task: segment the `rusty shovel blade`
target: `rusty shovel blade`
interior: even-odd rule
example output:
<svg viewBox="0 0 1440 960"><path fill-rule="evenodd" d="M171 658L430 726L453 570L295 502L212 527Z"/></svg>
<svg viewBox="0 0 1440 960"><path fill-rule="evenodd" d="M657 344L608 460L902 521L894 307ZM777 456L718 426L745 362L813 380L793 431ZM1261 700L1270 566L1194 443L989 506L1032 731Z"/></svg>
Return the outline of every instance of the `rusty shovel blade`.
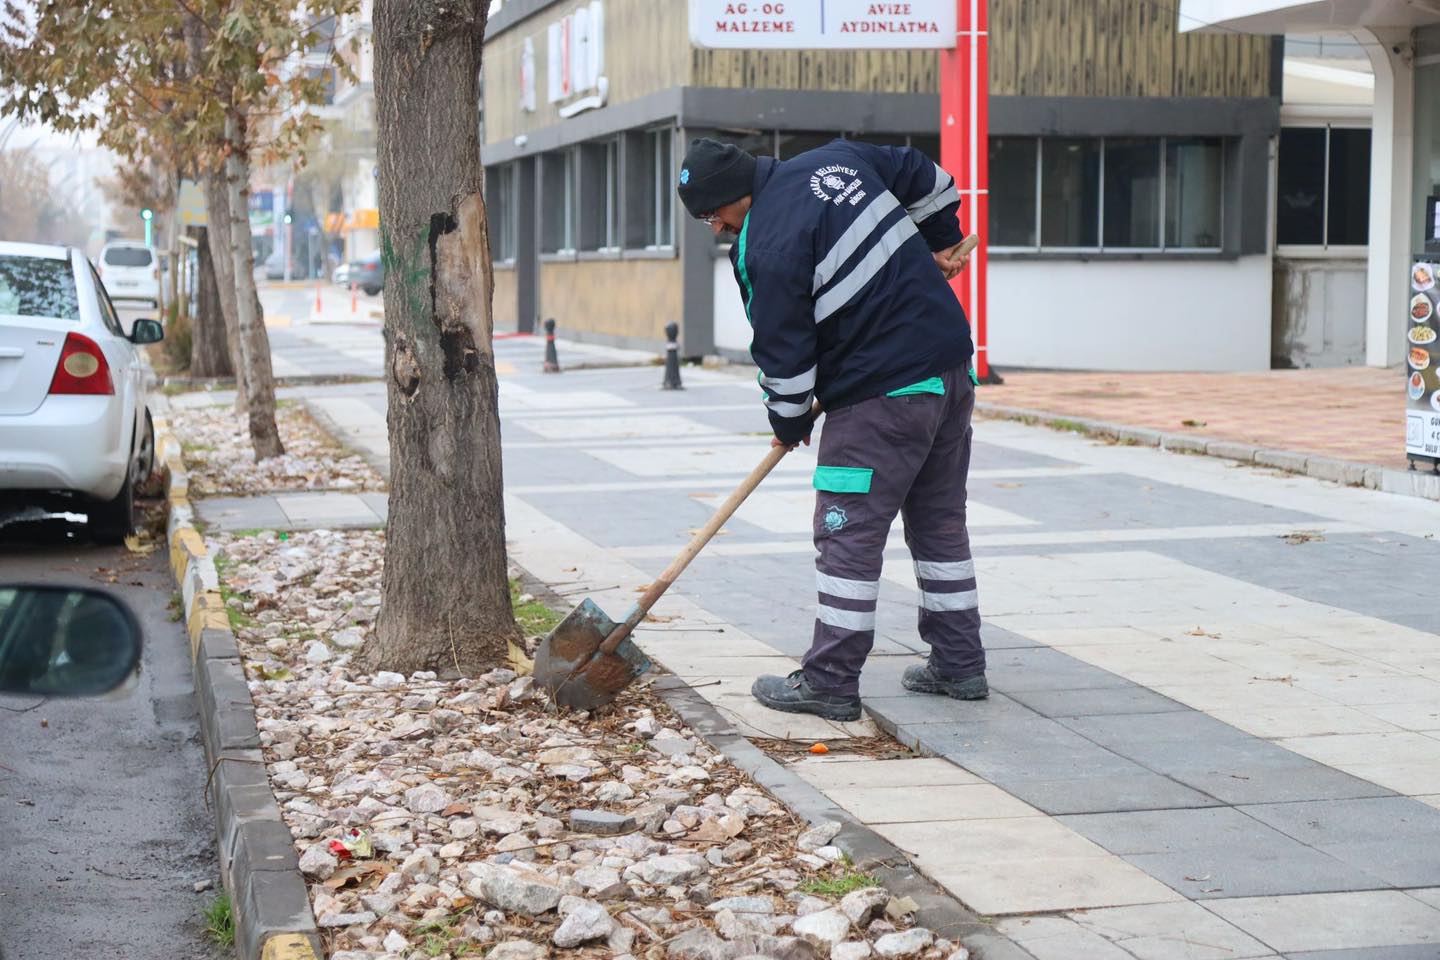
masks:
<svg viewBox="0 0 1440 960"><path fill-rule="evenodd" d="M623 640L612 654L599 654L600 645L618 626L592 600L586 598L542 640L536 652L533 675L536 683L548 691L557 704L576 710L588 710L609 703L627 686L651 667L651 662L630 638Z"/></svg>

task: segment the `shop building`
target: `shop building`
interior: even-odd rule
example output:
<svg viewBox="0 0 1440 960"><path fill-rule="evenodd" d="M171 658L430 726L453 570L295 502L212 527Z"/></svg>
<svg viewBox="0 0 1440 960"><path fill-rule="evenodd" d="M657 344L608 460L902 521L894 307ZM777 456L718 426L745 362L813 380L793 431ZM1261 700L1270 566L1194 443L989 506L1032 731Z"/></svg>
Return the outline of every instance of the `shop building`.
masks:
<svg viewBox="0 0 1440 960"><path fill-rule="evenodd" d="M1371 77L1368 157L1352 143L1354 155L1345 168L1327 167L1328 182L1357 181L1362 159L1368 187L1364 256L1363 358L1371 366L1389 366L1405 362L1408 307L1411 296L1410 267L1416 257L1435 259L1440 252L1440 223L1435 212L1440 200L1440 33L1440 8L1426 0L1324 0L1320 2L1287 2L1283 0L1181 0L1181 27L1192 34L1232 37L1241 33L1311 35L1349 43L1363 52Z"/></svg>
<svg viewBox="0 0 1440 960"><path fill-rule="evenodd" d="M1283 50L1280 37L1181 32L1173 7L1124 1L991 0L989 38L990 214L989 321L991 362L999 367L1178 370L1252 370L1270 367L1273 322L1273 149L1280 130ZM717 136L784 160L837 136L916 146L939 159L939 57L934 50L719 50L691 43L690 4L674 0L510 0L492 13L486 40L481 125L496 281L496 329L533 330L540 319L554 318L566 336L627 345L658 346L667 322L680 322L683 354L745 356L751 336L722 245L678 206L673 189L684 145L694 136Z"/></svg>

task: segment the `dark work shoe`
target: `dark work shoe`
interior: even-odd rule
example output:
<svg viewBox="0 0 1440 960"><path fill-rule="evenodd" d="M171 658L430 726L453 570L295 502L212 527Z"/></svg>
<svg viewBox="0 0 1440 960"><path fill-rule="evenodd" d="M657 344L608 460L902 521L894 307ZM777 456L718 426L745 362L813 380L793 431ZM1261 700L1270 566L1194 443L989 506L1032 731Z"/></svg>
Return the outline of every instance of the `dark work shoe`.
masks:
<svg viewBox="0 0 1440 960"><path fill-rule="evenodd" d="M934 671L927 660L925 664L908 667L903 675L902 684L908 691L931 694L944 695L959 700L982 700L988 698L988 685L984 674L960 679L945 678Z"/></svg>
<svg viewBox="0 0 1440 960"><path fill-rule="evenodd" d="M846 722L859 720L861 716L861 702L858 695L849 695L825 693L813 690L805 679L803 671L797 670L787 677L761 676L753 684L751 693L763 706L782 712L813 714L829 720Z"/></svg>

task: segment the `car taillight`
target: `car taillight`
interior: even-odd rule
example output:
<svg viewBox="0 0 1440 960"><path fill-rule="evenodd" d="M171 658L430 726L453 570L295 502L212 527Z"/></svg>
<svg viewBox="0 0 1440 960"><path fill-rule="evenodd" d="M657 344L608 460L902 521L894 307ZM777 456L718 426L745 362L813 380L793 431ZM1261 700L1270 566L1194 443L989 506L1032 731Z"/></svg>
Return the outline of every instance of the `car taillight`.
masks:
<svg viewBox="0 0 1440 960"><path fill-rule="evenodd" d="M50 395L109 395L114 393L109 367L103 353L93 341L83 335L71 332L67 336L49 390Z"/></svg>

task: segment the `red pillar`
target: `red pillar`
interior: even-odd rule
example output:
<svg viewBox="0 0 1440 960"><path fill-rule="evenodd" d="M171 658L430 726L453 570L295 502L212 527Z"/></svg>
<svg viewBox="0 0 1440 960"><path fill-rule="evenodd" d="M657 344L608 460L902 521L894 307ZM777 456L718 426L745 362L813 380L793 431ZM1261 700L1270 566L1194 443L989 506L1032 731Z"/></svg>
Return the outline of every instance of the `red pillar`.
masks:
<svg viewBox="0 0 1440 960"><path fill-rule="evenodd" d="M988 221L988 25L987 0L957 0L957 41L954 48L940 51L941 165L955 177L961 201L959 214L962 232L979 236L979 244L972 255L968 268L951 282L969 318L976 347L976 374L981 380L989 379L987 293L988 247L986 232Z"/></svg>

